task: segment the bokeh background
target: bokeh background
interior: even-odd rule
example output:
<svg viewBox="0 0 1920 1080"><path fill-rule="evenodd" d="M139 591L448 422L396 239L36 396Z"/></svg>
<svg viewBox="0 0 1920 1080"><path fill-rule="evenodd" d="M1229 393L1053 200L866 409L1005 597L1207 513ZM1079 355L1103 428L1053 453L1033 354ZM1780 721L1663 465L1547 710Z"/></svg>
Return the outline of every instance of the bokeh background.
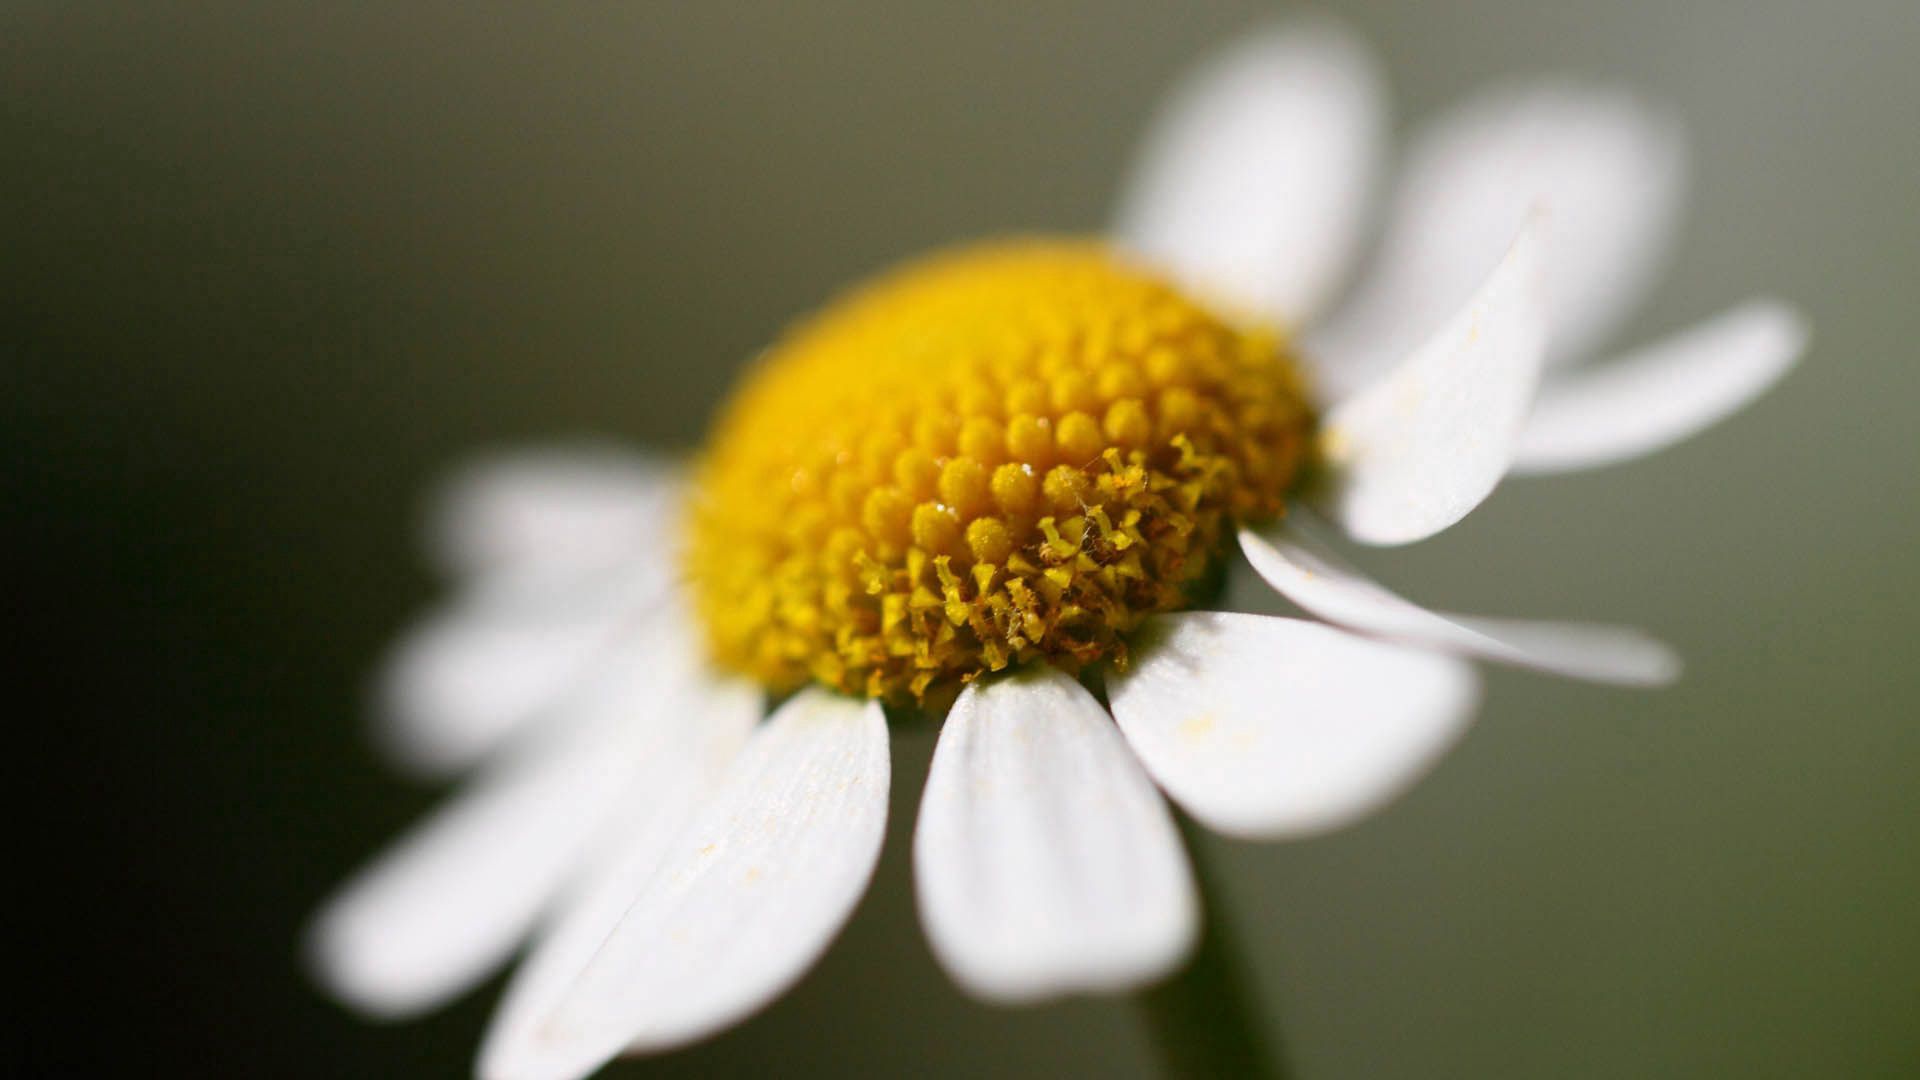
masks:
<svg viewBox="0 0 1920 1080"><path fill-rule="evenodd" d="M296 938L312 905L362 857L437 797L384 773L363 741L367 678L385 643L434 596L413 544L420 498L443 467L478 448L592 433L661 448L689 446L742 360L835 286L930 245L1013 229L1098 230L1143 117L1181 65L1277 8L1256 2L515 4L16 3L0 14L0 392L20 669L53 693L8 718L30 804L12 830L34 872L17 892L51 910L20 921L34 1006L6 1041L31 1072L307 1076L461 1074L498 987L419 1025L369 1026L316 995L297 967ZM1639 622L1679 645L1691 667L1678 689L1645 695L1491 671L1485 717L1430 779L1387 813L1339 835L1283 846L1209 843L1257 985L1303 1077L1920 1075L1920 443L1913 414L1920 397L1920 10L1907 0L1577 3L1359 0L1337 5L1386 55L1404 129L1493 74L1568 69L1632 83L1677 105L1697 137L1694 200L1666 283L1628 335L1641 340L1761 291L1803 303L1817 327L1810 359L1777 392L1725 427L1654 461L1554 482L1515 482L1438 542L1363 560L1413 596L1454 608ZM914 924L905 849L931 736L898 740L894 822L877 884L835 949L799 989L746 1026L685 1054L624 1067L628 1074L1144 1075L1153 1061L1124 1001L1005 1012L968 1003L938 974Z"/></svg>

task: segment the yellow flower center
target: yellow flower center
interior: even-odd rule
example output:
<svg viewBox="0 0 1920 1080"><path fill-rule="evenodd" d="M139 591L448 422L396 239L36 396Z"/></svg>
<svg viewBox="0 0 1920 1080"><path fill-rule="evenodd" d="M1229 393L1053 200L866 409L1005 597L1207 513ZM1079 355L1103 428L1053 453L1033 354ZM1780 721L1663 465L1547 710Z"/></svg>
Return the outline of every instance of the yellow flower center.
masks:
<svg viewBox="0 0 1920 1080"><path fill-rule="evenodd" d="M1231 521L1276 516L1299 471L1313 425L1295 364L1277 336L1231 327L1163 281L1096 243L1025 239L957 249L893 270L802 321L760 359L719 419L695 483L686 567L714 658L778 691L813 680L847 692L898 701L1017 664L1043 659L1071 671L1098 660L1126 663L1126 636L1146 615L1178 608L1217 557Z"/></svg>

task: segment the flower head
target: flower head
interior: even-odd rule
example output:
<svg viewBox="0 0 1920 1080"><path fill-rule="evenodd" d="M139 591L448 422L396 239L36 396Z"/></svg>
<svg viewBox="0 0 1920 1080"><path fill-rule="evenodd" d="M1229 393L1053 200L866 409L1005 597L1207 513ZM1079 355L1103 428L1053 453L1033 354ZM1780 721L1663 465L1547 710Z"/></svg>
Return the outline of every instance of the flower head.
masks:
<svg viewBox="0 0 1920 1080"><path fill-rule="evenodd" d="M697 475L686 556L699 615L719 661L782 691L809 680L850 693L895 700L924 698L929 688L1043 660L1068 669L1126 657L1126 639L1146 616L1187 606L1189 588L1216 563L1231 524L1276 517L1302 463L1311 423L1297 371L1272 336L1240 331L1102 245L1029 239L967 248L899 269L813 316L763 358L719 423Z"/></svg>
<svg viewBox="0 0 1920 1080"><path fill-rule="evenodd" d="M1110 241L1015 240L957 249L891 272L803 321L756 364L690 472L621 455L526 457L481 467L453 489L436 534L464 598L402 645L390 678L390 742L417 766L445 771L492 759L456 800L356 880L323 914L313 937L322 977L370 1012L413 1013L468 987L533 936L481 1054L489 1077L580 1077L619 1052L667 1049L715 1032L773 999L823 952L863 891L881 846L890 768L884 700L945 714L913 842L920 910L935 953L958 984L996 1002L1136 987L1178 966L1196 933L1195 889L1164 794L1205 826L1270 839L1332 829L1380 807L1424 772L1464 729L1479 695L1473 657L1600 681L1657 685L1677 673L1670 651L1631 629L1439 614L1362 576L1321 538L1335 529L1364 544L1397 545L1432 536L1466 516L1512 470L1541 473L1603 465L1662 447L1728 414L1784 373L1805 342L1797 315L1763 300L1619 360L1576 368L1644 286L1676 204L1683 159L1673 123L1626 95L1586 86L1507 87L1445 116L1414 142L1376 267L1338 309L1323 309L1348 271L1383 127L1379 78L1365 51L1336 25L1314 20L1248 38L1194 75L1157 126ZM1259 577L1318 620L1205 611L1205 588L1236 544Z"/></svg>

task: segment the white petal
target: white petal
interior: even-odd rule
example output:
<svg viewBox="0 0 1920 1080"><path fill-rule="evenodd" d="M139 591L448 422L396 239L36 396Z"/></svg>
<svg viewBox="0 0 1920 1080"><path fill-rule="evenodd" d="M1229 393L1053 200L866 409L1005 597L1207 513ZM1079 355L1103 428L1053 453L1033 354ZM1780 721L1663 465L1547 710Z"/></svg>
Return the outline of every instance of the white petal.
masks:
<svg viewBox="0 0 1920 1080"><path fill-rule="evenodd" d="M1785 304L1758 300L1620 359L1548 379L1520 438L1514 471L1539 475L1608 465L1662 449L1711 426L1750 403L1788 371L1804 349L1810 334L1805 319Z"/></svg>
<svg viewBox="0 0 1920 1080"><path fill-rule="evenodd" d="M1677 678L1680 662L1667 646L1630 627L1498 619L1434 612L1401 598L1344 562L1296 523L1257 531L1241 529L1241 547L1258 573L1277 590L1313 614L1360 632L1578 678L1631 685L1659 685Z"/></svg>
<svg viewBox="0 0 1920 1080"><path fill-rule="evenodd" d="M1145 142L1117 219L1116 234L1124 244L1169 270L1186 285L1234 311L1296 326L1319 310L1347 269L1357 240L1386 126L1382 78L1368 49L1341 25L1325 17L1296 19L1239 41L1188 77L1173 96Z"/></svg>
<svg viewBox="0 0 1920 1080"><path fill-rule="evenodd" d="M479 982L511 954L578 865L602 826L625 799L645 794L633 785L664 764L650 758L672 751L658 736L673 697L637 663L623 674L627 690L600 698L598 715L571 727L566 736L509 757L477 779L349 883L323 910L311 934L312 958L321 977L340 997L371 1013L401 1017L431 1007Z"/></svg>
<svg viewBox="0 0 1920 1080"><path fill-rule="evenodd" d="M871 876L884 832L889 768L885 720L879 707L808 690L789 701L753 736L712 797L673 841L618 923L548 1013L496 1043L483 1063L483 1074L496 1080L582 1077L625 1049L658 1050L685 1044L737 1022L769 1002L810 968L849 915Z"/></svg>
<svg viewBox="0 0 1920 1080"><path fill-rule="evenodd" d="M1509 252L1469 304L1396 369L1365 390L1334 407L1325 420L1323 445L1331 483L1326 493L1330 513L1355 539L1372 544L1399 544L1426 538L1460 520L1496 486L1509 464L1518 430L1528 411L1539 373L1545 323L1539 273L1541 217L1530 218Z"/></svg>
<svg viewBox="0 0 1920 1080"><path fill-rule="evenodd" d="M1157 617L1149 622L1134 668L1109 679L1110 700L1119 725L1155 780L1198 820L1222 832L1255 838L1318 833L1341 826L1380 808L1423 775L1465 728L1477 699L1477 682L1470 665L1449 657L1358 637L1314 622L1214 611Z"/></svg>
<svg viewBox="0 0 1920 1080"><path fill-rule="evenodd" d="M560 709L615 652L639 653L643 636L673 611L658 572L644 571L609 576L591 585L554 592L546 588L520 588L503 578L474 584L454 606L421 624L400 641L382 674L376 713L375 740L405 767L426 775L444 775L470 766L533 722Z"/></svg>
<svg viewBox="0 0 1920 1080"><path fill-rule="evenodd" d="M1075 991L1118 991L1168 973L1186 956L1196 938L1196 903L1188 864L1167 808L1096 700L1070 677L1045 667L1006 679L970 686L958 698L940 734L916 827L914 859L920 910L934 953L958 984L976 995L999 1001L1028 1001Z"/></svg>
<svg viewBox="0 0 1920 1080"><path fill-rule="evenodd" d="M1322 350L1339 355L1331 387L1351 387L1354 381L1338 382L1341 365L1351 365L1352 378L1363 378L1373 363L1398 354L1459 303L1494 263L1531 206L1543 206L1552 217L1546 283L1550 314L1550 362L1585 356L1647 292L1674 230L1685 182L1685 140L1675 119L1626 94L1598 87L1548 83L1492 89L1444 114L1415 138L1397 188L1386 234L1375 269L1317 342Z"/></svg>
<svg viewBox="0 0 1920 1080"><path fill-rule="evenodd" d="M558 575L599 572L641 557L667 564L680 488L677 469L652 458L602 447L554 447L508 453L476 461L454 475L439 495L429 522L428 539L437 565L459 575L542 572Z"/></svg>
<svg viewBox="0 0 1920 1080"><path fill-rule="evenodd" d="M751 733L762 707L758 690L738 683L722 682L706 687L687 724L679 726L678 753L654 759L673 762L674 768L654 768L633 785L646 791L646 798L633 800L603 828L583 878L576 882L516 971L491 1023L480 1057L482 1075L511 1075L514 1060L529 1057L540 1022L550 1015L673 849L673 845L697 811L713 793Z"/></svg>

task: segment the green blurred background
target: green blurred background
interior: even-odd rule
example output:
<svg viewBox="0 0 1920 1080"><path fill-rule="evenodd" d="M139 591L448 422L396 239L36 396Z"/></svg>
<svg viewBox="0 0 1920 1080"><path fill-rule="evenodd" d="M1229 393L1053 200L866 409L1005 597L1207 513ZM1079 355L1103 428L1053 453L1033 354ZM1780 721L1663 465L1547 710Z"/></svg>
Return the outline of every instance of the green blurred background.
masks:
<svg viewBox="0 0 1920 1080"><path fill-rule="evenodd" d="M466 1070L495 988L423 1024L364 1025L313 993L295 964L300 923L327 888L437 795L389 777L363 743L365 684L385 642L434 595L413 543L419 499L442 467L476 448L592 432L663 448L689 445L743 358L838 284L935 243L1013 229L1098 230L1142 119L1175 71L1273 6L1206 3L311 5L9 3L0 23L0 398L16 556L17 662L55 692L11 721L33 803L15 828L49 916L22 920L36 1006L8 1040L34 1071L300 1076L451 1075ZM1677 643L1691 664L1678 689L1646 695L1492 671L1484 719L1432 777L1383 816L1323 840L1274 846L1210 843L1254 975L1304 1077L1920 1075L1920 683L1913 617L1920 594L1920 302L1920 11L1908 0L1824 4L1367 0L1338 6L1386 55L1403 129L1491 75L1566 69L1620 79L1677 104L1697 136L1695 196L1667 282L1628 336L1642 339L1763 291L1803 303L1817 331L1805 366L1751 412L1678 451L1605 474L1514 484L1438 542L1364 560L1417 598L1462 609L1634 621ZM772 1010L714 1042L628 1073L1144 1074L1152 1059L1123 1001L1005 1012L968 1003L937 973L915 926L904 851L931 736L898 739L894 820L877 885L826 962Z"/></svg>

